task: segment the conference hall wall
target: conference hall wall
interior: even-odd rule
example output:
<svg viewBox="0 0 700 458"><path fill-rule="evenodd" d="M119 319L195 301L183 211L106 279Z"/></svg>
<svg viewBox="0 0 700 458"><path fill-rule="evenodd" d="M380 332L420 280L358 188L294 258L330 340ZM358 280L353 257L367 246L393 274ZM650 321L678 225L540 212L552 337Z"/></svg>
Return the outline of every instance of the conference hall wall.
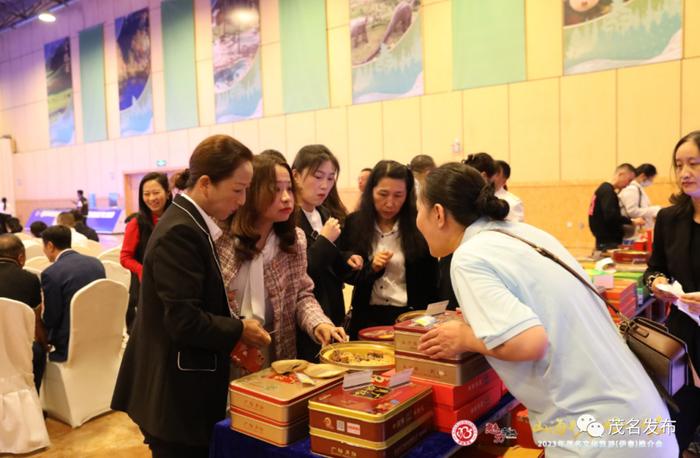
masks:
<svg viewBox="0 0 700 458"><path fill-rule="evenodd" d="M525 200L527 221L550 231L571 247L592 247L586 215L590 195L599 182L608 178L617 162L653 162L660 170L660 180L649 190L654 202L664 204L671 190L671 149L681 134L700 127L700 0L681 1L682 32L675 46L682 49L677 58L663 62L575 74L562 25L562 0L422 0L413 18L419 17L423 95L367 103L353 86L354 69L350 27L356 16L349 5L366 3L362 0L260 0L260 61L262 117L230 122L218 114L213 64L211 0L194 0L190 15L173 12L167 4L183 5L183 0L131 0L81 0L58 12L58 21L53 25L36 22L0 35L0 133L14 137L17 153L12 156L13 178L17 212L24 218L35 205L67 205L78 187L94 193L102 203L110 192L124 193L124 173L154 169L159 162L168 168L184 166L193 147L206 136L216 133L232 134L256 152L269 148L279 149L290 159L302 144L325 143L341 160L340 190L351 207L356 199L355 178L359 170L385 157L407 163L414 154L427 153L441 163L483 150L510 162L513 168L511 188ZM147 7L150 32L150 86L152 93L152 119L142 135L124 131L120 101L117 33L123 30L124 18ZM44 45L69 36L75 133L70 145L52 148ZM453 153L453 143L459 143L461 151Z"/></svg>

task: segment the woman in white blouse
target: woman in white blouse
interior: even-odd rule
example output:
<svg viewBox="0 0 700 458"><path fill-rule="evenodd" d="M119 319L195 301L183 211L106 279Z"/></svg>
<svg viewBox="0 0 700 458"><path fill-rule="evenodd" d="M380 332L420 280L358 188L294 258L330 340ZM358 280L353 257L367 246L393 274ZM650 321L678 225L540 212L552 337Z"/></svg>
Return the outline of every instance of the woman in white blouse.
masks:
<svg viewBox="0 0 700 458"><path fill-rule="evenodd" d="M652 184L657 173L656 167L646 162L635 169L636 178L626 187L619 192L618 196L622 214L630 219L635 218L644 218L644 229L652 229L654 226L655 219L661 207L657 205L651 205L651 201L644 190Z"/></svg>
<svg viewBox="0 0 700 458"><path fill-rule="evenodd" d="M382 325L392 325L400 314L410 310L423 309L437 298L437 278L438 272L436 259L430 256L426 243L415 224L416 206L413 175L407 167L395 161L384 160L377 163L369 177L366 188L362 195L359 210L348 216L338 244L342 250L360 254L364 259L364 267L348 276L345 280L355 286L352 299L352 315L349 328L350 338L356 338L358 331L366 327Z"/></svg>

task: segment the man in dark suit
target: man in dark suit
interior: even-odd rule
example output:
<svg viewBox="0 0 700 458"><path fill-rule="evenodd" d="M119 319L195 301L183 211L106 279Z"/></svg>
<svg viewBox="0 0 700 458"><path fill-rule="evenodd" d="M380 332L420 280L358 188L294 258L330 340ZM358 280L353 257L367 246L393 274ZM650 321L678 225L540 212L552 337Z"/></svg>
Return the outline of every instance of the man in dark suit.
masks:
<svg viewBox="0 0 700 458"><path fill-rule="evenodd" d="M89 211L89 207L88 200L84 196L84 191L79 189L77 192L77 199L75 202L76 207L74 208L78 211L83 215L86 222L88 215Z"/></svg>
<svg viewBox="0 0 700 458"><path fill-rule="evenodd" d="M0 238L0 296L22 302L35 310L35 341L33 351L34 382L38 392L45 367L45 349L47 345L46 332L41 319L41 286L37 276L23 269L26 258L24 245L18 237L12 234L2 234Z"/></svg>
<svg viewBox="0 0 700 458"><path fill-rule="evenodd" d="M99 237L94 229L86 225L85 221L85 217L80 212L76 210L72 210L71 213L73 214L75 221L75 225L74 227L77 232L84 235L90 240L94 241L99 242Z"/></svg>
<svg viewBox="0 0 700 458"><path fill-rule="evenodd" d="M70 304L74 294L83 287L96 280L106 278L105 270L101 262L93 257L83 255L71 249L71 230L64 226L51 226L42 232L42 238L44 246L44 253L53 264L42 271L41 282L44 293L44 302L45 308L43 320L49 335L49 343L53 345L55 349L49 356L50 361L66 361L68 354L68 343L70 331Z"/></svg>

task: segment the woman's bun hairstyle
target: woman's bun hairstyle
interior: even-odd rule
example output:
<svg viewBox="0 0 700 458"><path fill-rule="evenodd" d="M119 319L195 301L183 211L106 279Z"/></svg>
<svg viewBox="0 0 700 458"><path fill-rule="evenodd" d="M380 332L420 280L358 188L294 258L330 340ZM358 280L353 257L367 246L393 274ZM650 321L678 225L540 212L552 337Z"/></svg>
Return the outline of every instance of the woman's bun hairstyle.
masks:
<svg viewBox="0 0 700 458"><path fill-rule="evenodd" d="M466 227L481 217L486 216L495 220L503 220L509 212L508 202L495 197L493 184L487 183L479 171L473 167L464 163L453 162L444 164L432 171L426 178L426 184L421 190L421 200L430 205L440 204L448 211L457 222Z"/></svg>
<svg viewBox="0 0 700 458"><path fill-rule="evenodd" d="M175 187L181 190L186 189L190 176L190 171L188 167L182 171L176 174L173 180Z"/></svg>
<svg viewBox="0 0 700 458"><path fill-rule="evenodd" d="M494 190L494 186L492 183L483 187L476 201L476 208L479 215L487 216L495 220L504 220L510 211L508 202L495 196Z"/></svg>

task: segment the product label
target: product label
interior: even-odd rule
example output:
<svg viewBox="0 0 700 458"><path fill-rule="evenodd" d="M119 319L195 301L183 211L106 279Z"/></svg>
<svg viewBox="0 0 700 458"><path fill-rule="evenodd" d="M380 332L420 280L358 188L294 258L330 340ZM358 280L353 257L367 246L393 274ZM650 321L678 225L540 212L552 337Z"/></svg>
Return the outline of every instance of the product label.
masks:
<svg viewBox="0 0 700 458"><path fill-rule="evenodd" d="M348 422L347 425L347 433L349 434L358 435L358 437L361 433L361 428L359 424L352 423Z"/></svg>
<svg viewBox="0 0 700 458"><path fill-rule="evenodd" d="M343 385L343 389L352 389L363 386L368 385L372 383L372 371L370 370L361 371L352 373L348 373L344 376Z"/></svg>
<svg viewBox="0 0 700 458"><path fill-rule="evenodd" d="M449 301L445 300L440 302L432 303L427 306L426 315L432 316L441 314L445 312L447 308Z"/></svg>
<svg viewBox="0 0 700 458"><path fill-rule="evenodd" d="M391 390L385 387L379 387L375 385L370 385L358 390L357 390L352 393L354 396L370 398L371 399L378 399L388 394Z"/></svg>
<svg viewBox="0 0 700 458"><path fill-rule="evenodd" d="M394 374L390 379L389 384L389 388L392 388L408 383L413 373L414 368L408 368Z"/></svg>

